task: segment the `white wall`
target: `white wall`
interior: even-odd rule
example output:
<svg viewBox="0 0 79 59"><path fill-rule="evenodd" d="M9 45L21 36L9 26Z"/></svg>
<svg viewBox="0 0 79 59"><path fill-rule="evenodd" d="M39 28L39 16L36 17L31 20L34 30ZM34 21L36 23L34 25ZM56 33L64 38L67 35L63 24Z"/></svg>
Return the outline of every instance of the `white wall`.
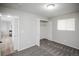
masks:
<svg viewBox="0 0 79 59"><path fill-rule="evenodd" d="M1 42L0 44L0 57L1 55ZM1 28L0 30L0 42L1 40ZM0 20L0 28L1 26L1 18Z"/></svg>
<svg viewBox="0 0 79 59"><path fill-rule="evenodd" d="M19 18L18 19L15 19L15 21L14 21L14 26L13 27L14 28L14 32L13 32L15 35L14 35L13 43L14 43L14 48L15 50L22 50L22 49L28 48L32 46L36 45L36 44L39 45L39 40L40 40L40 31L39 30L40 27L39 27L40 26L40 21L39 20L40 20L40 17L26 12L19 11L15 9L1 8L1 10L0 11L2 14L10 14L10 15L19 16ZM17 26L17 24L20 24ZM18 20L20 21L18 22ZM19 27L18 27L19 26Z"/></svg>
<svg viewBox="0 0 79 59"><path fill-rule="evenodd" d="M1 28L0 30L0 42L1 40ZM0 29L1 27L1 18L0 20Z"/></svg>
<svg viewBox="0 0 79 59"><path fill-rule="evenodd" d="M48 39L48 21L40 21L40 39L44 39L42 38Z"/></svg>
<svg viewBox="0 0 79 59"><path fill-rule="evenodd" d="M50 29L50 40L63 44L69 46L79 49L79 12L75 12L77 13L68 14L61 16L53 18L49 21ZM71 18L75 18L75 31L61 31L57 30L57 20L60 19L64 19L68 18L66 19Z"/></svg>
<svg viewBox="0 0 79 59"><path fill-rule="evenodd" d="M19 29L20 33L20 39L22 40L19 40L20 45L19 43L20 46L20 49L24 49L31 46L35 45L40 38L38 36L38 28L39 26L37 23L39 22L37 21L38 19L36 16L28 14L25 15L24 14L19 22L19 27L20 25ZM38 38L37 40L37 36Z"/></svg>

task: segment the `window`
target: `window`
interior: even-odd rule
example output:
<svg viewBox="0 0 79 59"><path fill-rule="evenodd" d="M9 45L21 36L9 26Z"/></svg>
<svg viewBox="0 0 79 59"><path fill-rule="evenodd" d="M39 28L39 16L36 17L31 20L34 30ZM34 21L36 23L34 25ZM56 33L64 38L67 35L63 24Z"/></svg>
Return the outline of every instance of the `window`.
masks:
<svg viewBox="0 0 79 59"><path fill-rule="evenodd" d="M71 31L75 31L75 19L73 18L69 18L71 19L66 19L58 20L57 23L57 30L66 30Z"/></svg>

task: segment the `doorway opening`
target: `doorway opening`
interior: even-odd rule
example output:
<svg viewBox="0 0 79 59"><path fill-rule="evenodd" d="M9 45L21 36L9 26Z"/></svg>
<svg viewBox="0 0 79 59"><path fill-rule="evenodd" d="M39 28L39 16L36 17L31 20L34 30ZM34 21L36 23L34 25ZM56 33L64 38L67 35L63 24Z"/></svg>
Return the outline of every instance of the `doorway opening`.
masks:
<svg viewBox="0 0 79 59"><path fill-rule="evenodd" d="M48 39L48 21L44 20L40 20L40 40L44 39Z"/></svg>
<svg viewBox="0 0 79 59"><path fill-rule="evenodd" d="M14 24L16 17L13 16L3 15L0 17L1 18L0 20L1 22L0 23L1 27L0 25L1 30L0 28L1 40L0 39L1 43L0 46L1 44L1 55L3 56L8 55L14 52L15 51L14 48L14 41L15 37L14 39L15 32L14 34L15 31L15 27L14 29L15 25L14 27L15 23Z"/></svg>

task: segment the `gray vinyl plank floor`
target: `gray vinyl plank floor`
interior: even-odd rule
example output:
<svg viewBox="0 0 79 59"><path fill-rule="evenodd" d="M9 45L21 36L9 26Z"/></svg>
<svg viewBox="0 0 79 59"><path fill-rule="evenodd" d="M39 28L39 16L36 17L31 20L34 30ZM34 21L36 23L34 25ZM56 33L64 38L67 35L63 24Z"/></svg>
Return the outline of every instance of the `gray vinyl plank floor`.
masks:
<svg viewBox="0 0 79 59"><path fill-rule="evenodd" d="M30 48L22 50L23 51L19 51L15 53L8 55L11 56L79 56L79 50L66 46L52 41L46 40L45 39L40 41L40 46L39 47L37 46L36 45Z"/></svg>

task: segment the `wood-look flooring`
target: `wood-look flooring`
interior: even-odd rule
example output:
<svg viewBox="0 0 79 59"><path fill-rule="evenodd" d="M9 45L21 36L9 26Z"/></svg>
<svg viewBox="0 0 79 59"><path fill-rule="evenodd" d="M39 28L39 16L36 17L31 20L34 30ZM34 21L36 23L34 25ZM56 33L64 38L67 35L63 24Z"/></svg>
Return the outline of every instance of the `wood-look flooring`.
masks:
<svg viewBox="0 0 79 59"><path fill-rule="evenodd" d="M52 41L46 40L45 39L40 41L40 46L38 47L39 46L34 46L30 48L17 52L9 55L10 56L79 56L79 50L66 46Z"/></svg>

